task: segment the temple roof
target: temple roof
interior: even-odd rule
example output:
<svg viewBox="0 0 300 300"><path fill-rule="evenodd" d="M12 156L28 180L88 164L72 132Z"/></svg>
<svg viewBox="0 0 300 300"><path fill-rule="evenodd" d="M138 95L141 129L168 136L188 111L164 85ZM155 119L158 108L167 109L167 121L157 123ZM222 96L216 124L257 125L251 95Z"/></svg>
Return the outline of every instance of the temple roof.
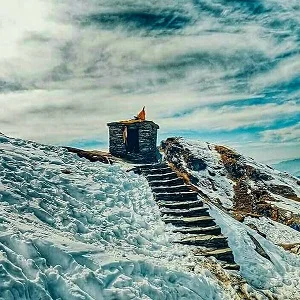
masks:
<svg viewBox="0 0 300 300"><path fill-rule="evenodd" d="M134 119L130 120L124 120L116 122L113 122L107 123L107 126L122 125L130 125L139 123L141 124L143 123L150 124L156 128L157 129L159 129L159 126L155 123L153 121L143 120L137 120Z"/></svg>

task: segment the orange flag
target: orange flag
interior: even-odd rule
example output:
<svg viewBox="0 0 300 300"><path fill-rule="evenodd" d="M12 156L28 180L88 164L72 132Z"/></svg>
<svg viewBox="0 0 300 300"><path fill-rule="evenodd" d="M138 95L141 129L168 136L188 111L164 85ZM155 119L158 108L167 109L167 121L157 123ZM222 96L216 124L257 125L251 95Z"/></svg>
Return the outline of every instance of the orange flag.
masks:
<svg viewBox="0 0 300 300"><path fill-rule="evenodd" d="M140 120L145 120L146 119L145 106L144 106L142 110L141 110L137 116L137 119Z"/></svg>

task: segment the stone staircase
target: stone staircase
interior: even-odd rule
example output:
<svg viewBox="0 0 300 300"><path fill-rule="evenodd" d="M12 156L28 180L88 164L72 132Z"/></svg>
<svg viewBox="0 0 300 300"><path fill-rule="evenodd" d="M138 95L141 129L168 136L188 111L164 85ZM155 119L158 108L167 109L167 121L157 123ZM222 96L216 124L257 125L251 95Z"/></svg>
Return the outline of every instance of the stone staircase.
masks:
<svg viewBox="0 0 300 300"><path fill-rule="evenodd" d="M239 266L235 263L232 251L229 247L226 237L223 236L220 228L209 214L208 209L204 204L197 192L193 191L165 162L157 164L137 166L134 171L145 176L148 181L161 212L164 223L169 223L175 226L174 232L178 232L182 234L182 238L175 242L187 245L192 245L198 247L194 254L208 257L212 256L223 262L223 268L238 270Z"/></svg>

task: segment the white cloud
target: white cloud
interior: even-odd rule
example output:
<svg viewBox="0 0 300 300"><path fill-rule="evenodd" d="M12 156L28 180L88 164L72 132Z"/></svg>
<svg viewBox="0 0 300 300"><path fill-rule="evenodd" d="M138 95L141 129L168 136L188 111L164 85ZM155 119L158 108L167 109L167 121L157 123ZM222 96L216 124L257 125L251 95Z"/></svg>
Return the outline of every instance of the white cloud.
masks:
<svg viewBox="0 0 300 300"><path fill-rule="evenodd" d="M300 106L295 102L290 101L282 104L278 104L274 103L262 105L255 105L238 107L234 106L223 106L215 109L209 108L202 108L194 110L191 114L184 115L177 118L172 118L162 119L160 123L167 128L178 129L191 129L198 130L202 129L211 130L231 130L244 127L255 126L263 126L268 125L278 118L299 112L300 112Z"/></svg>
<svg viewBox="0 0 300 300"><path fill-rule="evenodd" d="M106 122L115 121L131 118L140 110L143 105L146 105L147 118L154 120L162 125L162 132L172 128L172 124L165 124L164 118L169 117L183 110L189 109L193 110L197 107L215 103L230 101L247 98L247 95L233 95L229 94L220 96L204 95L202 99L195 94L186 91L172 93L168 92L162 93L143 95L125 95L115 94L110 90L99 89L78 91L64 90L48 90L23 91L12 93L0 94L0 102L4 108L0 113L0 121L1 131L9 135L33 139L39 141L51 143L61 143L76 139L92 137L100 137L105 140L107 139L107 133ZM187 123L186 126L192 125L194 124Z"/></svg>
<svg viewBox="0 0 300 300"><path fill-rule="evenodd" d="M26 88L35 89L41 81L46 79L50 75L54 68L60 65L64 61L61 56L60 49L68 40L72 39L72 26L60 23L50 17L51 12L54 10L54 2L39 0L30 0L26 1L18 0L10 0L5 5L1 4L0 17L1 21L0 26L0 37L1 41L0 60L0 79L9 82L17 83Z"/></svg>
<svg viewBox="0 0 300 300"><path fill-rule="evenodd" d="M278 64L275 68L269 71L254 78L251 83L252 89L259 90L265 87L271 86L280 83L285 83L296 77L300 77L300 55L294 55L294 56L284 59L280 62Z"/></svg>
<svg viewBox="0 0 300 300"><path fill-rule="evenodd" d="M1 59L15 58L21 54L18 48L19 44L27 33L28 32L39 32L45 30L47 27L47 22L44 18L48 13L49 9L49 5L45 2L37 0L30 0L26 1L18 0L10 0L5 3L1 3L0 16L1 23L0 24L1 53Z"/></svg>
<svg viewBox="0 0 300 300"><path fill-rule="evenodd" d="M250 68L264 58L271 59L287 50L286 43L278 45L272 35L262 36L263 29L261 25L250 22L239 25L239 30L233 30L229 25L227 33L217 19L200 19L179 35L145 36L146 30L142 28L134 34L126 32L121 25L112 31L102 29L98 26L81 26L80 21L85 19L90 13L117 12L136 8L155 7L157 13L164 9L178 10L178 5L171 2L155 2L135 1L135 6L128 0L124 4L102 1L100 6L98 1L66 1L58 3L56 1L30 0L25 2L20 0L13 0L4 6L2 16L4 26L0 30L1 39L6 46L1 49L0 63L0 77L9 82L17 82L27 88L59 88L63 83L65 88L74 88L73 81L82 81L81 85L91 88L94 80L101 87L120 87L125 90L147 90L156 91L170 84L178 88L189 86L191 90L221 87L235 88L236 81L229 82L223 78L232 77L241 69ZM182 7L187 15L195 15L195 6L182 3ZM212 23L215 30L206 34ZM290 49L298 46L291 44Z"/></svg>
<svg viewBox="0 0 300 300"><path fill-rule="evenodd" d="M266 163L274 163L279 161L292 159L299 158L299 146L300 148L299 142L293 142L277 143L262 141L264 142L247 142L229 143L229 145L236 149L239 152L243 154L251 157L259 161Z"/></svg>
<svg viewBox="0 0 300 300"><path fill-rule="evenodd" d="M262 131L264 132L261 133L263 140L263 141L270 142L289 142L291 141L300 142L300 123L295 125L279 129Z"/></svg>

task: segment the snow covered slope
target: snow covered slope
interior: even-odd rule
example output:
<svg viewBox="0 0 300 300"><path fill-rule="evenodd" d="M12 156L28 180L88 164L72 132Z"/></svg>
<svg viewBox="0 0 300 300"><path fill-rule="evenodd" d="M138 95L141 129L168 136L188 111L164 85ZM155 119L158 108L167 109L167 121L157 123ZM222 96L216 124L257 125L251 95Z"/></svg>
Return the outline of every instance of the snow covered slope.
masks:
<svg viewBox="0 0 300 300"><path fill-rule="evenodd" d="M85 159L81 159L63 149L10 138L0 135L0 172L1 176L0 195L0 299L167 299L230 299L235 292L234 288L224 289L214 275L205 269L198 268L198 274L188 271L195 266L187 246L170 244L176 237L161 220L158 208L153 199L149 186L144 178L124 170L118 165L106 165L98 162L92 163Z"/></svg>
<svg viewBox="0 0 300 300"><path fill-rule="evenodd" d="M211 206L211 213L216 219L233 250L236 260L241 266L240 273L245 281L237 274L224 271L216 260L200 257L196 258L192 253L193 247L172 243L178 237L163 223L147 182L143 177L127 171L125 165L106 165L99 162L93 163L69 153L64 149L11 138L0 135L0 299L165 299L281 299L297 299L300 283L300 259L262 237L246 225L238 222L215 206ZM269 260L258 253L253 238L257 240L269 257ZM230 193L230 180L224 185Z"/></svg>

